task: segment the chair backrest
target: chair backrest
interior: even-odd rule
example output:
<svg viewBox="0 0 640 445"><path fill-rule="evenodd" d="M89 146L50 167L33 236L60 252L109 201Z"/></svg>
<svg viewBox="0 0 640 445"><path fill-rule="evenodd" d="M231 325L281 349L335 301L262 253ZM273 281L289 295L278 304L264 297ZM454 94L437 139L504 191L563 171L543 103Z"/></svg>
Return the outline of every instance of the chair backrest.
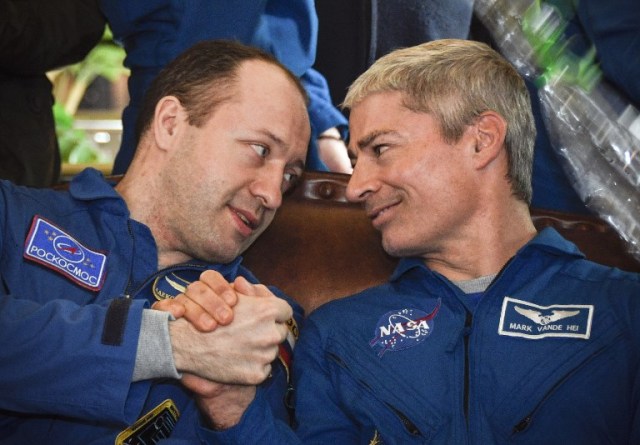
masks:
<svg viewBox="0 0 640 445"><path fill-rule="evenodd" d="M387 280L397 262L382 250L379 235L372 227L367 217L358 205L346 202L345 191L349 175L332 173L306 172L301 184L285 199L272 224L245 254L245 263L262 282L275 285L297 300L309 312L327 301L349 295ZM625 245L615 231L602 221L594 217L532 209L533 220L538 229L551 226L577 245L591 260L626 270L640 272L640 262L627 252Z"/></svg>

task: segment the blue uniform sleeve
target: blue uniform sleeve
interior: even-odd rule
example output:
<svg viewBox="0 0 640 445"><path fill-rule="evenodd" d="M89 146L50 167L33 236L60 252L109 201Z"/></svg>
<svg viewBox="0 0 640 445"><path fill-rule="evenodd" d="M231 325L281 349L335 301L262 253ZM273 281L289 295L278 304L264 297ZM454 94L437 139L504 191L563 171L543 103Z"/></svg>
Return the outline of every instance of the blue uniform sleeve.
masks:
<svg viewBox="0 0 640 445"><path fill-rule="evenodd" d="M267 0L262 14L250 42L243 42L259 47L272 54L296 75L300 76L314 64L317 44L318 21L313 0Z"/></svg>
<svg viewBox="0 0 640 445"><path fill-rule="evenodd" d="M175 2L168 0L149 0L142 2L133 2L126 0L100 0L100 5L117 40L123 44L127 53L125 64L132 69L143 68L151 68L157 73L160 69L181 52L199 41L213 39L234 39L247 42L252 38L261 16L264 12L267 0L260 0L249 2L238 0L215 1L203 0L195 0L187 2Z"/></svg>
<svg viewBox="0 0 640 445"><path fill-rule="evenodd" d="M21 220L21 214L26 213L12 197L22 191L3 182L0 191L0 392L0 410L22 413L63 416L89 420L130 423L136 419L141 407L133 404L129 395L148 392L148 383L132 385L131 381L144 301L132 301L123 321L119 346L106 344L103 336L112 332L103 330L111 302L92 303L92 292L79 291L76 285L37 266L32 266L38 275L20 274L29 267L22 258L25 225ZM25 282L20 287L19 278Z"/></svg>
<svg viewBox="0 0 640 445"><path fill-rule="evenodd" d="M12 295L0 295L0 340L3 346L0 350L0 409L35 414L68 416L90 420L123 422L132 423L142 407L130 404L129 394L148 391L148 383L131 384L143 302L135 300L129 310L122 344L116 346L104 344L102 338L105 319L108 309L107 305L90 304L82 307L68 300L55 300L42 304ZM138 397L140 404L145 400Z"/></svg>
<svg viewBox="0 0 640 445"><path fill-rule="evenodd" d="M309 97L310 101L308 109L314 135L316 137L328 129L335 127L339 128L344 138L348 124L346 117L333 105L326 79L319 72L312 68L310 68L302 75L301 80Z"/></svg>
<svg viewBox="0 0 640 445"><path fill-rule="evenodd" d="M347 139L348 126L348 122L344 115L333 105L326 79L319 72L310 67L301 77L301 81L309 97L309 103L308 110L311 126L311 135L309 148L306 163L307 170L328 171L329 169L320 157L317 141L318 136L328 129L336 127L340 132L343 139Z"/></svg>

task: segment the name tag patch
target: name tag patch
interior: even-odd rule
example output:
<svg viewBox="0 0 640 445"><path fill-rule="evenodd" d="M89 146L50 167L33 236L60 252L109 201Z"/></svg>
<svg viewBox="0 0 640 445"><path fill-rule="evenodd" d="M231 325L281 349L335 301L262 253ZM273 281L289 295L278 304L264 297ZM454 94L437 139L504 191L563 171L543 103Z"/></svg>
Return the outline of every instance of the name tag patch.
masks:
<svg viewBox="0 0 640 445"><path fill-rule="evenodd" d="M518 337L530 339L539 339L551 337L575 338L586 339L590 338L590 334L594 309L594 305L558 305L542 306L509 297L504 297L498 333L500 335Z"/></svg>
<svg viewBox="0 0 640 445"><path fill-rule="evenodd" d="M38 263L63 274L67 278L85 288L95 291L101 290L105 276L106 255L89 249L63 230L40 217L35 216L25 245L24 258Z"/></svg>

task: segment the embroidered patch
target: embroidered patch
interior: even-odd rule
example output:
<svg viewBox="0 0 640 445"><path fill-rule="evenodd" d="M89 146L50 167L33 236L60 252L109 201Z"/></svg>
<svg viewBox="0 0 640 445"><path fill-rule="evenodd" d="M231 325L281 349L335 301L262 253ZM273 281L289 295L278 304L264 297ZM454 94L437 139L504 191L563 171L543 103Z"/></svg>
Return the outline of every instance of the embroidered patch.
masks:
<svg viewBox="0 0 640 445"><path fill-rule="evenodd" d="M171 399L167 399L135 422L132 426L121 432L116 438L115 445L149 445L156 444L163 439L169 438L180 416L179 411Z"/></svg>
<svg viewBox="0 0 640 445"><path fill-rule="evenodd" d="M192 282L178 276L176 273L169 273L169 274L157 277L154 281L152 287L152 292L156 300L160 301L166 299L176 298L180 293L184 293L187 286Z"/></svg>
<svg viewBox="0 0 640 445"><path fill-rule="evenodd" d="M370 347L382 347L377 356L382 357L387 351L397 351L409 348L417 345L423 341L433 332L434 320L441 306L441 299L438 299L436 306L429 314L417 309L403 309L389 312L382 316L377 323L374 337L370 342Z"/></svg>
<svg viewBox="0 0 640 445"><path fill-rule="evenodd" d="M72 281L88 289L95 291L101 290L105 276L106 255L97 251L90 250L64 231L40 217L35 216L25 245L24 258L36 262L61 273Z"/></svg>
<svg viewBox="0 0 640 445"><path fill-rule="evenodd" d="M297 340L299 336L299 329L297 323L293 317L288 320L285 323L288 329L287 337L287 341L291 347L293 349Z"/></svg>
<svg viewBox="0 0 640 445"><path fill-rule="evenodd" d="M501 335L519 337L531 339L540 339L550 337L557 337L589 339L594 309L594 305L560 305L542 306L509 297L504 297L498 333Z"/></svg>
<svg viewBox="0 0 640 445"><path fill-rule="evenodd" d="M286 323L288 330L286 340L279 345L279 353L278 358L283 365L287 376L287 382L290 382L290 370L293 352L299 333L297 324L294 318L290 318Z"/></svg>

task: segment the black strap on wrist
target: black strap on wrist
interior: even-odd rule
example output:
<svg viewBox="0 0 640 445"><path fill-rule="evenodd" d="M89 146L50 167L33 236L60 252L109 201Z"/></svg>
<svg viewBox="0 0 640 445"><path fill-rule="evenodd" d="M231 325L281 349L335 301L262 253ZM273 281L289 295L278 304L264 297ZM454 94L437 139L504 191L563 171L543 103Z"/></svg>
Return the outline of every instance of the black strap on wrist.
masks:
<svg viewBox="0 0 640 445"><path fill-rule="evenodd" d="M110 304L105 318L105 322L102 335L102 343L106 345L115 346L120 346L123 341L125 329L130 307L132 303L132 299L127 297L115 298Z"/></svg>

